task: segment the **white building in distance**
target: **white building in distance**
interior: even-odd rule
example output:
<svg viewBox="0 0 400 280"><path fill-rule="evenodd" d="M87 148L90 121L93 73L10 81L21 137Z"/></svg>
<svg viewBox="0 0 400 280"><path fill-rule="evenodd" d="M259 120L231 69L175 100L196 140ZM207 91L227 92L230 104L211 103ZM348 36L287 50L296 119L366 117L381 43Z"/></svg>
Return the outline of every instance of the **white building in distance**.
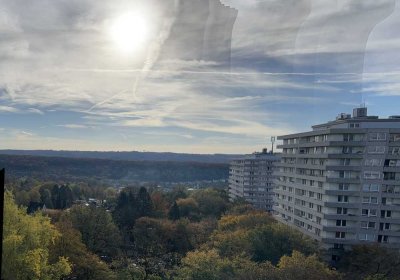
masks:
<svg viewBox="0 0 400 280"><path fill-rule="evenodd" d="M231 161L230 167L229 188L229 195L231 200L233 201L238 198L242 198L253 205L255 208L268 211L272 211L274 193L273 195L273 163L279 161L279 156L264 149L261 153L255 153L250 155L246 155L240 158Z"/></svg>

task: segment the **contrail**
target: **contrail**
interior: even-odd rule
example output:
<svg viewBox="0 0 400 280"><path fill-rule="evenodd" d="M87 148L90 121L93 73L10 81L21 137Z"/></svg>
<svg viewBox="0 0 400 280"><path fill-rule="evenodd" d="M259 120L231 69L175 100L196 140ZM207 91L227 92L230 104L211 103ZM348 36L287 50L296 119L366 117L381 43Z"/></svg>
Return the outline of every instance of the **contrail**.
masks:
<svg viewBox="0 0 400 280"><path fill-rule="evenodd" d="M136 78L133 88L133 97L136 102L138 87L142 79L146 77L148 72L150 71L159 57L162 47L170 35L171 29L175 22L179 7L180 3L180 0L175 0L174 5L174 17L169 19L165 20L158 37L152 44L148 50L146 59L143 67L139 74Z"/></svg>
<svg viewBox="0 0 400 280"><path fill-rule="evenodd" d="M123 90L112 96L94 105L86 111L89 112L90 112L97 107L98 107L110 101L118 96L127 92L127 90Z"/></svg>
<svg viewBox="0 0 400 280"><path fill-rule="evenodd" d="M180 3L180 0L175 0L174 5L174 17L165 21L162 27L158 37L151 45L147 53L143 68L137 72L140 72L136 77L132 90L134 101L138 100L137 99L137 91L141 80L145 78L152 68L157 60L160 54L162 46L168 38L170 34L171 29L176 19L176 17ZM103 101L92 106L88 111L89 112L95 108L104 104L110 101L120 95L126 92L126 89L110 97Z"/></svg>

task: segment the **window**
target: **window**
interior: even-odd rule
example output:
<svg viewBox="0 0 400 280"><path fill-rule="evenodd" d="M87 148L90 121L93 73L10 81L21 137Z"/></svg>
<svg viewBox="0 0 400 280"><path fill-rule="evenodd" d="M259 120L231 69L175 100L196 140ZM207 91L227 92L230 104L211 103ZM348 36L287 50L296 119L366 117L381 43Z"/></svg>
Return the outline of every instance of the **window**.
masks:
<svg viewBox="0 0 400 280"><path fill-rule="evenodd" d="M336 232L335 234L335 238L342 239L344 239L346 234L345 232Z"/></svg>
<svg viewBox="0 0 400 280"><path fill-rule="evenodd" d="M390 218L391 216L391 211L389 210L381 210L381 218Z"/></svg>
<svg viewBox="0 0 400 280"><path fill-rule="evenodd" d="M378 198L376 197L362 197L362 203L367 204L378 204Z"/></svg>
<svg viewBox="0 0 400 280"><path fill-rule="evenodd" d="M316 217L316 223L320 225L322 220L320 217Z"/></svg>
<svg viewBox="0 0 400 280"><path fill-rule="evenodd" d="M338 202L347 203L348 201L348 196L339 195L338 198Z"/></svg>
<svg viewBox="0 0 400 280"><path fill-rule="evenodd" d="M322 211L322 206L318 205L317 206L317 212L321 213Z"/></svg>
<svg viewBox="0 0 400 280"><path fill-rule="evenodd" d="M341 165L344 166L350 166L351 160L349 159L342 159L341 161Z"/></svg>
<svg viewBox="0 0 400 280"><path fill-rule="evenodd" d="M348 142L354 141L354 135L352 134L344 134L343 137L343 141Z"/></svg>
<svg viewBox="0 0 400 280"><path fill-rule="evenodd" d="M359 236L359 240L368 241L373 241L375 240L375 236L374 234L360 233Z"/></svg>
<svg viewBox="0 0 400 280"><path fill-rule="evenodd" d="M400 147L393 147L389 148L389 154L396 155L400 155Z"/></svg>
<svg viewBox="0 0 400 280"><path fill-rule="evenodd" d="M347 213L347 208L343 208L339 207L341 208L337 208L337 214L342 215L346 215Z"/></svg>
<svg viewBox="0 0 400 280"><path fill-rule="evenodd" d="M385 146L369 146L368 149L368 153L371 154L384 154L385 152Z"/></svg>
<svg viewBox="0 0 400 280"><path fill-rule="evenodd" d="M370 133L369 136L369 140L372 141L385 141L386 139L386 133Z"/></svg>
<svg viewBox="0 0 400 280"><path fill-rule="evenodd" d="M381 243L387 243L389 238L387 237L389 236L383 235L378 235L378 242Z"/></svg>
<svg viewBox="0 0 400 280"><path fill-rule="evenodd" d="M375 184L364 184L363 187L363 192L379 192L379 185Z"/></svg>
<svg viewBox="0 0 400 280"><path fill-rule="evenodd" d="M349 189L349 184L345 184L341 183L340 185L339 183L339 190L346 191L350 190Z"/></svg>
<svg viewBox="0 0 400 280"><path fill-rule="evenodd" d="M377 210L375 209L362 209L362 216L368 216L373 217L377 216Z"/></svg>
<svg viewBox="0 0 400 280"><path fill-rule="evenodd" d="M381 166L382 164L382 160L380 159L366 159L364 163L365 166Z"/></svg>
<svg viewBox="0 0 400 280"><path fill-rule="evenodd" d="M336 226L341 227L345 227L346 225L346 220L337 220L336 222Z"/></svg>
<svg viewBox="0 0 400 280"><path fill-rule="evenodd" d="M365 171L364 174L364 178L367 179L380 179L381 177L381 172L375 171Z"/></svg>
<svg viewBox="0 0 400 280"><path fill-rule="evenodd" d="M344 249L344 244L340 244L336 243L334 245L334 249Z"/></svg>
<svg viewBox="0 0 400 280"><path fill-rule="evenodd" d="M386 230L390 230L390 223L380 223L380 225L379 230L382 231Z"/></svg>
<svg viewBox="0 0 400 280"><path fill-rule="evenodd" d="M375 209L370 209L369 212L369 216L372 217L376 217L377 215L377 210Z"/></svg>
<svg viewBox="0 0 400 280"><path fill-rule="evenodd" d="M375 222L362 221L361 224L361 228L366 229L376 228L375 227Z"/></svg>
<svg viewBox="0 0 400 280"><path fill-rule="evenodd" d="M360 124L358 123L350 123L349 126L349 128L359 128L360 126Z"/></svg>
<svg viewBox="0 0 400 280"><path fill-rule="evenodd" d="M391 134L390 139L391 142L400 142L400 134Z"/></svg>
<svg viewBox="0 0 400 280"><path fill-rule="evenodd" d="M353 150L352 151L352 147L343 147L342 152L344 154L351 154Z"/></svg>

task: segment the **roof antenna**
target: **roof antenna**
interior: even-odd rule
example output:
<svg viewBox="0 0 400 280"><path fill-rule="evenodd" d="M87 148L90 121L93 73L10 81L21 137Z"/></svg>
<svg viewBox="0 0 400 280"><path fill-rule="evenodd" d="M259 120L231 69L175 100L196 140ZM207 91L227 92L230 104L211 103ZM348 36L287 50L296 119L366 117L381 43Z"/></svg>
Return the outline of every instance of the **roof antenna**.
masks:
<svg viewBox="0 0 400 280"><path fill-rule="evenodd" d="M274 151L274 144L276 140L276 138L277 137L273 136L271 138L272 147L271 152L273 155Z"/></svg>

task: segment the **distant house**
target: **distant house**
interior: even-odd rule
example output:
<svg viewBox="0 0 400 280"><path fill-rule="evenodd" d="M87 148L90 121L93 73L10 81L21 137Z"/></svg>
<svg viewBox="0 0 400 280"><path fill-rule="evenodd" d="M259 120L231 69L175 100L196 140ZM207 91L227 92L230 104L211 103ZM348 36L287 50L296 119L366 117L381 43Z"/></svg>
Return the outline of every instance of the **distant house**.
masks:
<svg viewBox="0 0 400 280"><path fill-rule="evenodd" d="M35 212L40 210L42 211L46 211L47 208L46 207L44 203L36 202L32 202L32 200L29 204L28 208L27 209L27 214L31 214L35 213Z"/></svg>

